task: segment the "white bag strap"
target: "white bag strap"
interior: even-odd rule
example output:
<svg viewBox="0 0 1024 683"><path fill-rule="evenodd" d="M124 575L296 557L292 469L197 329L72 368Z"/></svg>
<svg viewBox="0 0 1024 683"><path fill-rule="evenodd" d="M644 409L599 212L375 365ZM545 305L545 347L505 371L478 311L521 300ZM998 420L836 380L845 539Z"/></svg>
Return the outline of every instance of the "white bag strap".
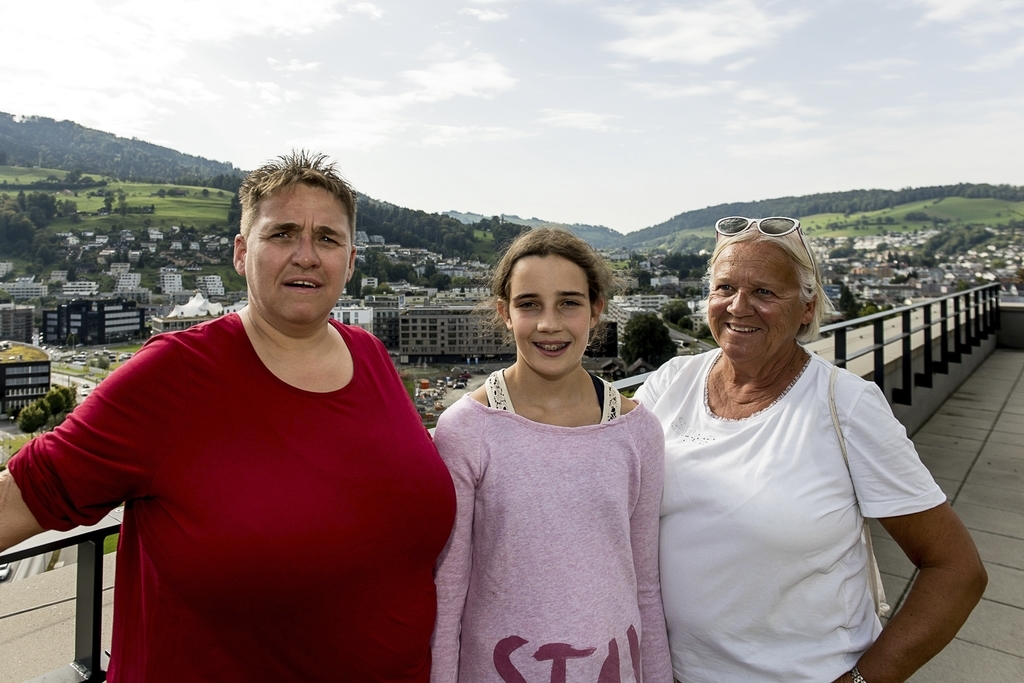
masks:
<svg viewBox="0 0 1024 683"><path fill-rule="evenodd" d="M880 572L874 552L871 531L867 520L865 518L862 529L862 537L867 547L869 568L869 585L876 608L876 614L881 617L887 614L891 609L886 600ZM838 374L838 367L833 365L830 377L829 388L829 398L832 421L836 432L843 457L849 473L849 463L845 440L840 424L835 399L835 384Z"/></svg>

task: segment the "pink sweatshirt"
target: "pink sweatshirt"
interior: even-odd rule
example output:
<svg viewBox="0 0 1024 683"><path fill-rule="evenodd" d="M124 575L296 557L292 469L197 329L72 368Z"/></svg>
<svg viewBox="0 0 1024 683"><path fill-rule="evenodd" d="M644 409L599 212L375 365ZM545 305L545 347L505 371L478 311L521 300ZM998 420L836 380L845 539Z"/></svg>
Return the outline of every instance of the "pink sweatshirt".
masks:
<svg viewBox="0 0 1024 683"><path fill-rule="evenodd" d="M664 472L664 440L661 425L643 406L601 425L568 428L537 423L515 414L486 407L466 396L442 415L435 432L435 442L452 475L457 495L457 521L437 567L438 613L432 646L432 682L494 683L671 683L672 675L659 585L658 556L659 513Z"/></svg>

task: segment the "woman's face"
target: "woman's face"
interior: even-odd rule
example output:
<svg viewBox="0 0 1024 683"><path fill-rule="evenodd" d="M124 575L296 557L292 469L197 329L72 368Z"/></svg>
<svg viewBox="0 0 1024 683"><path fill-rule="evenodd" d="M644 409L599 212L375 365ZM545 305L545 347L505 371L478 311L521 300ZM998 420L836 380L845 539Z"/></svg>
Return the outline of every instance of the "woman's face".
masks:
<svg viewBox="0 0 1024 683"><path fill-rule="evenodd" d="M235 269L246 278L250 305L254 313L280 331L298 336L325 325L331 311L353 271L356 253L346 210L336 198L324 189L299 184L262 198L247 237L236 235L234 257Z"/></svg>
<svg viewBox="0 0 1024 683"><path fill-rule="evenodd" d="M549 377L561 377L578 367L588 342L590 330L597 324L604 302L590 303L587 277L582 268L567 259L557 256L527 256L518 260L511 270L508 305L501 305L501 313L508 329L513 332L517 349L518 360L537 373Z"/></svg>
<svg viewBox="0 0 1024 683"><path fill-rule="evenodd" d="M711 331L726 357L732 362L753 367L768 366L792 353L800 327L812 321L815 301L803 303L800 298L800 288L795 266L784 250L768 241L738 242L723 249L712 270L708 306L708 317Z"/></svg>

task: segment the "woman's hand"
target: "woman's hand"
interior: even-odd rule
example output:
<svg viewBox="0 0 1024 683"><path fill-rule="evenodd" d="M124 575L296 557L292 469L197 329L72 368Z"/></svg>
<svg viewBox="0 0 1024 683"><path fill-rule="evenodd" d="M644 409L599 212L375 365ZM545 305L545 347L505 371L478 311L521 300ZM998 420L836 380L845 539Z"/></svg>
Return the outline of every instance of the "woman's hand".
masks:
<svg viewBox="0 0 1024 683"><path fill-rule="evenodd" d="M987 574L972 538L950 505L944 504L916 514L879 519L882 525L918 569L919 573L898 612L891 618L879 637L862 656L857 665L867 683L902 683L950 642L962 626L981 597L987 584Z"/></svg>

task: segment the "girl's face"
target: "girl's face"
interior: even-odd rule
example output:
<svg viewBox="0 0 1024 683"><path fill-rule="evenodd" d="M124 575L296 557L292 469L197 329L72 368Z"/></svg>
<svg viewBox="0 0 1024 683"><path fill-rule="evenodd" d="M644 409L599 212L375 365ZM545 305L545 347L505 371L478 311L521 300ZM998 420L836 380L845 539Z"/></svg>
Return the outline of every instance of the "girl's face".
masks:
<svg viewBox="0 0 1024 683"><path fill-rule="evenodd" d="M513 333L518 353L518 360L540 375L555 378L567 375L578 367L588 342L590 330L595 326L604 307L604 300L593 302L589 300L587 277L582 268L567 259L553 256L527 256L518 260L511 271L508 302L498 308L507 327Z"/></svg>

